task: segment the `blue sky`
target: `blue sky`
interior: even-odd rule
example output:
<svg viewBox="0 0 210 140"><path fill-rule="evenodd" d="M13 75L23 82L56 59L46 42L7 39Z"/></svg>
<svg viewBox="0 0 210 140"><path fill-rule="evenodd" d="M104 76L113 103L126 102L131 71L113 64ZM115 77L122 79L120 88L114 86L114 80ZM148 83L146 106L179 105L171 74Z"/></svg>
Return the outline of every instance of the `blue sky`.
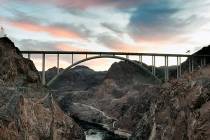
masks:
<svg viewBox="0 0 210 140"><path fill-rule="evenodd" d="M0 26L4 27L7 34L21 50L69 50L108 51L150 52L161 53L186 53L187 50L195 51L202 47L210 44L209 36L210 36L210 0L43 0L0 0L1 4L0 9ZM69 65L67 57L63 57L63 66ZM34 60L37 65L42 62L38 59ZM48 61L54 60L54 57L49 56ZM111 63L114 61L106 61L106 63ZM103 69L99 65L97 69ZM91 64L94 66L93 61Z"/></svg>

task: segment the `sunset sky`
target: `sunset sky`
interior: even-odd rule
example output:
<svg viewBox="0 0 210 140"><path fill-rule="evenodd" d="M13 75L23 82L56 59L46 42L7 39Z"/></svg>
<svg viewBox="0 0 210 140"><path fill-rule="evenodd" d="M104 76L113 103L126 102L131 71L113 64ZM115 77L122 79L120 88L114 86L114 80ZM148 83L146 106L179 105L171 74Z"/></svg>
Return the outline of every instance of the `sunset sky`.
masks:
<svg viewBox="0 0 210 140"><path fill-rule="evenodd" d="M70 51L75 50L86 51L108 51L162 53L181 53L185 54L187 50L194 52L202 47L210 44L210 0L0 0L0 26L3 26L7 35L12 39L20 50L55 50ZM110 65L113 61L98 60L100 61L93 60L88 64L97 70L103 70L105 64ZM62 56L62 60L61 65L64 67L69 65L69 56ZM33 56L38 69L41 62L40 57ZM53 56L47 56L47 61L53 61L57 59ZM55 65L54 63L48 63L48 67ZM79 56L75 59L81 59L84 56ZM145 58L145 61L150 61Z"/></svg>

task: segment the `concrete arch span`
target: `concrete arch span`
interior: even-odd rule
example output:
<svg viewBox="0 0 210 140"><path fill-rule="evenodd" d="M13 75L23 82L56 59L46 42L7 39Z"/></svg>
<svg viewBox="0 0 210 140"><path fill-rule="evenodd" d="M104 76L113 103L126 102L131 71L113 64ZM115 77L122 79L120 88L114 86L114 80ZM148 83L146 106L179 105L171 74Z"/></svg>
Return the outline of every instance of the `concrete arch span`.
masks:
<svg viewBox="0 0 210 140"><path fill-rule="evenodd" d="M147 75L152 77L153 79L154 80L158 82L156 83L161 83L161 80L150 72L150 70L149 70L145 67L136 61L133 61L123 57L111 55L102 55L98 56L95 56L86 58L78 61L69 66L57 75L50 80L47 84L48 87L52 85L57 79L67 71L74 67L75 66L84 62L95 59L106 58L112 58L122 60L130 63L137 66L145 72L146 75L147 73Z"/></svg>

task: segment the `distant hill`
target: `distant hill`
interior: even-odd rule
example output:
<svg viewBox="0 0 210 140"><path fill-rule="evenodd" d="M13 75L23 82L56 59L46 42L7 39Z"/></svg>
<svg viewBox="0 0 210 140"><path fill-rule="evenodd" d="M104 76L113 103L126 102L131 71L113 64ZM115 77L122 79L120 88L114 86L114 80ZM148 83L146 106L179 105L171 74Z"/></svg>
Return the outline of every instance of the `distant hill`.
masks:
<svg viewBox="0 0 210 140"><path fill-rule="evenodd" d="M103 80L106 74L106 72L97 72L85 66L77 66L69 70L59 77L56 81L56 83L51 86L53 89L66 90L85 90L89 88L93 87L101 83ZM46 80L48 81L54 77L57 73L57 69L55 66L54 68L48 69L46 72ZM60 69L60 71L63 71L63 69Z"/></svg>

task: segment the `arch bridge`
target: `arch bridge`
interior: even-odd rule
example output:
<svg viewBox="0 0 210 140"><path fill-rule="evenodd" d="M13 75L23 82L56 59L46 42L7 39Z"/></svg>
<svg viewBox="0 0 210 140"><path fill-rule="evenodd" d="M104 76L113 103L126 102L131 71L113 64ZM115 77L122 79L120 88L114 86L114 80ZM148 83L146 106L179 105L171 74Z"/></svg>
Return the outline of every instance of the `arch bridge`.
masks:
<svg viewBox="0 0 210 140"><path fill-rule="evenodd" d="M195 69L195 62L197 63L196 64L202 67L206 65L207 64L206 60L210 57L210 55L195 55L175 54L168 54L148 53L138 53L118 52L98 52L78 51L21 51L22 55L27 55L28 59L31 59L31 55L35 54L39 54L42 55L42 75L41 73L42 84L45 85L49 86L61 75L66 71L79 64L90 60L104 58L112 58L121 60L126 61L137 66L142 69L145 73L153 77L153 79L160 82L160 80L156 75L156 68L157 70L156 63L156 57L164 57L164 67L163 65L164 71L164 77L165 81L168 81L170 77L169 76L169 58L171 57L176 58L176 77L178 78L182 75L183 71L183 67L182 58L187 58L186 64L188 68L188 71L191 72ZM46 55L56 55L57 59L57 74L53 77L54 78L47 83L46 82L45 75ZM71 57L71 65L61 72L59 71L60 65L60 55L64 55L65 54L70 55ZM149 56L153 59L152 60L151 70L145 67L143 60L143 56ZM77 55L83 55L86 57L83 59L78 61L74 61L74 57ZM129 56L138 56L138 61L131 60ZM91 55L96 55L94 56Z"/></svg>

